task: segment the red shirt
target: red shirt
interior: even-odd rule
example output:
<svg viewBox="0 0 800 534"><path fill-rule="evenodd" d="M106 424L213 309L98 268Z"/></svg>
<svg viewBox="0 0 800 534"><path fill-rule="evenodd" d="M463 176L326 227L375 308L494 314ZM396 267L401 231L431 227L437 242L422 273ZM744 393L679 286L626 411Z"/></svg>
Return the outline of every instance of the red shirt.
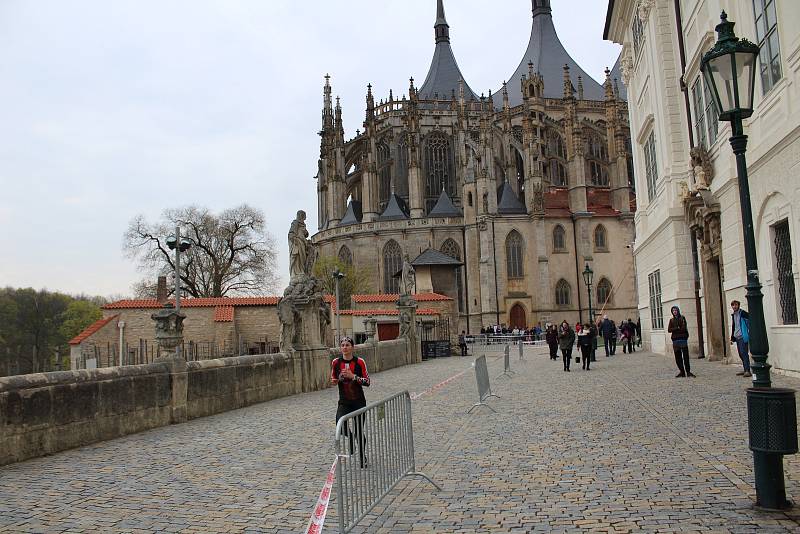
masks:
<svg viewBox="0 0 800 534"><path fill-rule="evenodd" d="M348 361L340 356L332 361L331 381L338 384L340 403L366 405L366 399L364 394L363 387L369 387L370 381L365 361L361 358L355 357ZM339 376L346 367L355 375L355 379L351 380L340 379Z"/></svg>

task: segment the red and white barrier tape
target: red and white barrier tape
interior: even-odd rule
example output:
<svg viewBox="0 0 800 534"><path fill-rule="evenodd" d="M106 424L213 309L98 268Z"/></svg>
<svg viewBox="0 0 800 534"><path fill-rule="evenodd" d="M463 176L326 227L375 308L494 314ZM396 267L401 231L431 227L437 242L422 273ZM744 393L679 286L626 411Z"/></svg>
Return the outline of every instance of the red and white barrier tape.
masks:
<svg viewBox="0 0 800 534"><path fill-rule="evenodd" d="M322 531L327 512L335 476L337 463L339 459L337 455L328 472L326 480L304 534L320 534Z"/></svg>
<svg viewBox="0 0 800 534"><path fill-rule="evenodd" d="M416 400L425 395L433 392L443 387L449 383L459 378L472 368L464 370L457 374L421 392L410 395L411 401Z"/></svg>

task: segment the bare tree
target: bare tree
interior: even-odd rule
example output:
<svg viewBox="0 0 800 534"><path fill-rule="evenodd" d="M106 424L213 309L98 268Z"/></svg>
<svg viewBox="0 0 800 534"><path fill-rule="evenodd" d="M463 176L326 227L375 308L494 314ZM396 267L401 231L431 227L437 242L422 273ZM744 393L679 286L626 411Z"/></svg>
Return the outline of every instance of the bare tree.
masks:
<svg viewBox="0 0 800 534"><path fill-rule="evenodd" d="M165 210L158 222L151 224L141 214L131 221L123 239L123 248L127 256L138 261L140 271L146 273L146 278L134 285L134 292L139 296L155 296L155 282L158 275L171 275L174 271L174 252L167 247L166 238L174 232L176 226L181 226L181 233L192 240L192 247L182 256L180 278L182 291L193 297L216 297L242 295L265 294L275 291L277 283L276 268L276 247L274 238L266 232L263 213L243 203L237 207L215 214L206 208L195 206Z"/></svg>

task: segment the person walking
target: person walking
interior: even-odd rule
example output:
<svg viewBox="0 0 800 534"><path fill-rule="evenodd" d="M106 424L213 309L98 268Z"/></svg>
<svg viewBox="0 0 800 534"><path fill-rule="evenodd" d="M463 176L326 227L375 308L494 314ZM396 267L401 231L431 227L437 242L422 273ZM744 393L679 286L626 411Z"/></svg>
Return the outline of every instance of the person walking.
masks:
<svg viewBox="0 0 800 534"><path fill-rule="evenodd" d="M366 400L363 388L370 386L370 379L365 361L361 358L354 355L354 346L352 338L345 336L341 338L340 347L342 355L332 360L331 383L338 385L339 397L336 415L336 422L346 415L366 406ZM363 414L354 418L355 433L346 424L343 428L343 433L348 436L350 454L354 453L354 433L359 441L359 449L360 464L362 468L367 467L367 459L365 453L365 447L366 441L363 430L364 418Z"/></svg>
<svg viewBox="0 0 800 534"><path fill-rule="evenodd" d="M467 350L466 335L464 330L462 330L462 331L459 335L458 339L458 343L460 348L461 354L462 357L467 356Z"/></svg>
<svg viewBox="0 0 800 534"><path fill-rule="evenodd" d="M600 325L600 334L604 340L605 356L608 357L613 354L612 345L611 340L615 330L613 323L608 317L609 316L605 315Z"/></svg>
<svg viewBox="0 0 800 534"><path fill-rule="evenodd" d="M731 323L732 327L731 336L731 343L735 343L737 348L738 353L743 365L743 371L736 373L739 376L752 377L749 354L749 333L750 329L749 314L746 310L742 310L740 306L740 301L734 299L731 303L732 310Z"/></svg>
<svg viewBox="0 0 800 534"><path fill-rule="evenodd" d="M641 319L642 318L638 317L634 327L635 329L636 341L636 345L641 348Z"/></svg>
<svg viewBox="0 0 800 534"><path fill-rule="evenodd" d="M611 328L611 335L610 346L611 350L610 352L612 356L615 355L617 345L618 329L616 323L611 319L612 330Z"/></svg>
<svg viewBox="0 0 800 534"><path fill-rule="evenodd" d="M558 333L556 325L551 324L547 326L545 336L546 341L548 345L550 353L550 360L557 360L557 353L559 346Z"/></svg>
<svg viewBox="0 0 800 534"><path fill-rule="evenodd" d="M582 370L590 370L590 364L594 338L590 323L584 324L582 330L577 335L577 344L582 356Z"/></svg>
<svg viewBox="0 0 800 534"><path fill-rule="evenodd" d="M623 348L623 352L631 353L635 352L634 343L635 329L634 325L630 319L626 320L622 326L623 332L624 341Z"/></svg>
<svg viewBox="0 0 800 534"><path fill-rule="evenodd" d="M561 325L558 333L559 347L562 353L563 364L565 372L569 372L572 354L572 348L575 341L575 333L570 326L568 322L564 320Z"/></svg>
<svg viewBox="0 0 800 534"><path fill-rule="evenodd" d="M668 331L671 335L676 363L680 372L675 377L695 377L690 368L690 361L688 347L688 343L689 333L686 318L680 314L680 310L678 306L672 306L671 311L672 316L668 325Z"/></svg>

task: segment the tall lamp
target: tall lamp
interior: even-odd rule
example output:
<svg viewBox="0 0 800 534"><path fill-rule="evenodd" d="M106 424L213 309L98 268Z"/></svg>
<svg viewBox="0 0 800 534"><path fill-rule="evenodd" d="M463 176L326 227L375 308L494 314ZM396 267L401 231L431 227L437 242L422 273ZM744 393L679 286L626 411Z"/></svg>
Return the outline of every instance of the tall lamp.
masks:
<svg viewBox="0 0 800 534"><path fill-rule="evenodd" d="M332 273L335 283L336 315L336 322L337 340L336 346L338 347L341 342L342 334L341 335L340 312L340 302L339 283L341 279L345 277L345 274L337 267Z"/></svg>
<svg viewBox="0 0 800 534"><path fill-rule="evenodd" d="M594 317L592 305L592 293L593 271L587 263L583 272L582 272L585 284L587 288L588 297L589 315L590 326L594 324ZM591 361L595 361L595 351L593 346Z"/></svg>
<svg viewBox="0 0 800 534"><path fill-rule="evenodd" d="M759 46L745 39L738 39L733 31L734 23L727 20L727 15L723 10L720 23L716 27L718 41L702 58L701 69L706 84L710 89L721 120L731 122L730 143L736 159L747 279L746 296L750 317L749 342L752 355L753 387L747 390L747 398L750 445L754 458L757 505L773 509L782 509L791 505L786 499L783 472L783 455L798 452L794 390L772 388L767 360L769 350L758 267L746 157L747 137L743 131L743 120L753 114L754 85Z"/></svg>

